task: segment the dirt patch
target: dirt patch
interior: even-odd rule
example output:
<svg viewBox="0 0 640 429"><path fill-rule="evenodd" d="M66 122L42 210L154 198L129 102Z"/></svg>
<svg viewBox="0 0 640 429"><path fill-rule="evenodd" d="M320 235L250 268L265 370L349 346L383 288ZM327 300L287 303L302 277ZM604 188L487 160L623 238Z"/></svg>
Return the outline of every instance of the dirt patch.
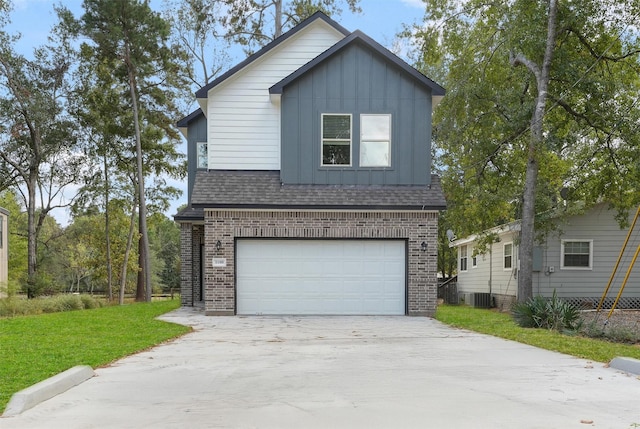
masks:
<svg viewBox="0 0 640 429"><path fill-rule="evenodd" d="M584 311L581 314L583 322L583 329L586 329L590 336L594 336L598 333L605 337L615 341L631 343L640 343L640 310L616 310L608 317L609 309L598 312L594 310Z"/></svg>

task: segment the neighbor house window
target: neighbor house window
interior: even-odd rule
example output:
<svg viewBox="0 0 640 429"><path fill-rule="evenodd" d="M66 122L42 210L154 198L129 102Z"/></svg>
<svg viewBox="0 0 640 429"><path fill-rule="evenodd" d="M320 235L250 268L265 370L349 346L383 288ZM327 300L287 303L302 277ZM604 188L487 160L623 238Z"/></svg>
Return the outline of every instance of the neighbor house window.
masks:
<svg viewBox="0 0 640 429"><path fill-rule="evenodd" d="M460 271L467 271L467 247L466 245L460 247Z"/></svg>
<svg viewBox="0 0 640 429"><path fill-rule="evenodd" d="M351 166L351 115L347 114L322 114L322 166L332 166L336 165L347 166Z"/></svg>
<svg viewBox="0 0 640 429"><path fill-rule="evenodd" d="M511 243L507 243L505 244L504 245L504 261L503 268L506 269L511 269L513 266L513 244Z"/></svg>
<svg viewBox="0 0 640 429"><path fill-rule="evenodd" d="M476 268L477 266L477 255L473 255L475 256L472 256L472 268Z"/></svg>
<svg viewBox="0 0 640 429"><path fill-rule="evenodd" d="M361 136L360 143L360 166L365 167L390 167L391 132L391 115L387 114L362 114L360 118L360 132Z"/></svg>
<svg viewBox="0 0 640 429"><path fill-rule="evenodd" d="M561 268L580 269L588 269L592 268L592 240L562 240L561 245Z"/></svg>
<svg viewBox="0 0 640 429"><path fill-rule="evenodd" d="M208 169L208 144L205 142L199 142L196 144L197 154L197 169Z"/></svg>

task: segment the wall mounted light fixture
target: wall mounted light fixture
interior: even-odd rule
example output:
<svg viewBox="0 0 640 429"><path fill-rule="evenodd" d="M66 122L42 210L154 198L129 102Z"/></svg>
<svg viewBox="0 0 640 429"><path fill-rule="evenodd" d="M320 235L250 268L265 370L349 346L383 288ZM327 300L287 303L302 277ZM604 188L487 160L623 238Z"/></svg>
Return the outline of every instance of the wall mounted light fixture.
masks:
<svg viewBox="0 0 640 429"><path fill-rule="evenodd" d="M422 252L425 252L426 251L428 246L426 242L424 240L421 244L420 248Z"/></svg>
<svg viewBox="0 0 640 429"><path fill-rule="evenodd" d="M216 251L220 251L222 247L222 244L220 240L217 240L215 245L215 249Z"/></svg>

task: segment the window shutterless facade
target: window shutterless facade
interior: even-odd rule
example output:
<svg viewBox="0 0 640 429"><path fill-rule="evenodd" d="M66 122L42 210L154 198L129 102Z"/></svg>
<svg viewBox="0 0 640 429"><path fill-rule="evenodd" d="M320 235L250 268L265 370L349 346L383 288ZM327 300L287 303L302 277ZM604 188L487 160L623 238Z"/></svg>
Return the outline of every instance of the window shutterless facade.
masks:
<svg viewBox="0 0 640 429"><path fill-rule="evenodd" d="M464 246L460 246L460 271L467 271L467 262L468 264L467 257L468 259L467 252L467 247L465 244Z"/></svg>
<svg viewBox="0 0 640 429"><path fill-rule="evenodd" d="M322 114L321 118L322 126L321 147L322 166L351 166L352 138L352 118L350 114Z"/></svg>
<svg viewBox="0 0 640 429"><path fill-rule="evenodd" d="M360 166L365 167L387 167L391 166L391 115L387 114L362 114L360 117Z"/></svg>
<svg viewBox="0 0 640 429"><path fill-rule="evenodd" d="M593 241L591 240L561 240L561 269L592 269Z"/></svg>
<svg viewBox="0 0 640 429"><path fill-rule="evenodd" d="M504 258L503 269L508 270L508 269L512 269L513 265L513 244L511 243L505 243L503 248L504 252Z"/></svg>

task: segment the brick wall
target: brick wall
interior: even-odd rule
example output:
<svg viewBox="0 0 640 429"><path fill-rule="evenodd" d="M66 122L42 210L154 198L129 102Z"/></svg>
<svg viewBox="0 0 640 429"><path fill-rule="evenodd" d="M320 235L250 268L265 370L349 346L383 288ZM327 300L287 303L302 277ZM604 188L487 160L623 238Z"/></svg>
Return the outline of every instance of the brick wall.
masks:
<svg viewBox="0 0 640 429"><path fill-rule="evenodd" d="M408 241L408 295L408 314L418 316L434 316L436 307L437 235L438 214L434 212L358 212L286 211L252 211L206 210L204 231L205 239L205 265L204 282L206 315L235 315L235 238L373 238L404 239ZM226 258L226 267L213 267L213 258ZM426 253L420 249L423 241L429 244ZM221 246L216 251L216 243L219 239ZM193 246L189 258L193 259ZM186 278L183 274L183 290ZM183 264L187 264L183 254ZM183 291L183 304L186 299ZM192 290L197 289L195 282ZM193 297L188 291L187 296Z"/></svg>

